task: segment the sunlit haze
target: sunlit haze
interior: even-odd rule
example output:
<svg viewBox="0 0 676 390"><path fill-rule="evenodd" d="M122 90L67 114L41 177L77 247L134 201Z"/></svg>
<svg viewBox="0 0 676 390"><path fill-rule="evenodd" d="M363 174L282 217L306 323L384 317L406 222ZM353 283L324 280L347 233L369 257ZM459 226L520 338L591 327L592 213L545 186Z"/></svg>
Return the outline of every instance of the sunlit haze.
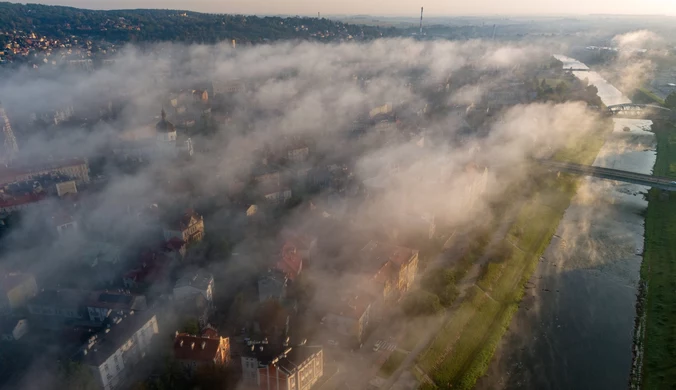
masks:
<svg viewBox="0 0 676 390"><path fill-rule="evenodd" d="M642 1L628 0L580 0L558 1L524 0L505 1L501 0L480 0L464 2L437 0L412 1L408 0L372 0L368 1L354 0L332 0L320 2L312 0L295 0L291 1L273 0L232 0L228 1L198 0L188 2L176 0L102 0L98 1L84 0L51 0L38 2L43 4L64 5L95 9L146 8L177 9L185 9L204 12L253 14L286 14L313 15L319 12L326 15L333 14L407 15L416 15L419 7L424 6L428 15L440 16L444 15L497 14L616 14L653 14L672 15L676 14L676 2L669 0L646 0Z"/></svg>

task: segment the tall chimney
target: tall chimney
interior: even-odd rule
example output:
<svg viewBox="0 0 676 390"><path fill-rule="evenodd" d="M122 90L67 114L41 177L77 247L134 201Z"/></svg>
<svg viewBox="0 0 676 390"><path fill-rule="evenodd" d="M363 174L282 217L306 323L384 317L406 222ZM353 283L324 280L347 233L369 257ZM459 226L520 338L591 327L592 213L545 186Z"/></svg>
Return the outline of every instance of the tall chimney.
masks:
<svg viewBox="0 0 676 390"><path fill-rule="evenodd" d="M421 7L421 11L420 24L420 28L419 35L423 36L423 29L422 25L423 21L423 7Z"/></svg>

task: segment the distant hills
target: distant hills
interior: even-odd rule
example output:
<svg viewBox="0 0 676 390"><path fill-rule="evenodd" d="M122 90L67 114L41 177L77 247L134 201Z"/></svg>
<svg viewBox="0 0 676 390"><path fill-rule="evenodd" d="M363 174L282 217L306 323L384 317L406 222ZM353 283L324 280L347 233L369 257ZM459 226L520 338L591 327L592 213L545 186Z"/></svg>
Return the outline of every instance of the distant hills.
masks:
<svg viewBox="0 0 676 390"><path fill-rule="evenodd" d="M36 4L20 4L0 2L0 33L16 31L33 32L40 35L54 38L77 37L114 42L126 42L171 41L209 43L234 39L241 43L296 39L304 39L326 41L345 39L366 40L398 35L396 29L374 26L354 25L322 18L290 17L259 17L253 16L199 13L188 11L149 9L101 11L59 6L51 6Z"/></svg>

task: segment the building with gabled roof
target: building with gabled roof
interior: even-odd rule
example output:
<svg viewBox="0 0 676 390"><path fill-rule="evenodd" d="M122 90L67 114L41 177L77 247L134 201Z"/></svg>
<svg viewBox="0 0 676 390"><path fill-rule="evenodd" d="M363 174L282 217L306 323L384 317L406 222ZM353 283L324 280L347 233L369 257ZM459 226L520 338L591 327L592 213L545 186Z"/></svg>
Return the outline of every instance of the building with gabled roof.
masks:
<svg viewBox="0 0 676 390"><path fill-rule="evenodd" d="M133 311L146 310L148 309L145 296L122 291L109 291L95 291L90 294L86 304L89 317L92 322L102 322L112 315L119 315L128 314Z"/></svg>
<svg viewBox="0 0 676 390"><path fill-rule="evenodd" d="M154 336L159 333L157 318L153 310L133 312L125 316L113 318L103 331L90 337L88 341L72 359L81 363L89 369L100 387L105 390L113 390L123 386L132 373L133 369L145 356L150 349L150 345Z"/></svg>
<svg viewBox="0 0 676 390"><path fill-rule="evenodd" d="M174 340L173 351L175 359L182 363L189 370L193 371L199 366L209 365L214 366L225 366L229 364L230 360L230 349L229 338L200 336L177 332Z"/></svg>
<svg viewBox="0 0 676 390"><path fill-rule="evenodd" d="M281 257L276 264L275 268L285 274L289 280L293 281L299 276L302 271L303 264L303 260L296 248L293 244L286 242L282 248Z"/></svg>
<svg viewBox="0 0 676 390"><path fill-rule="evenodd" d="M370 314L373 297L365 293L344 293L335 301L328 305L328 310L326 316L321 320L324 326L341 336L349 338L351 343L355 341L359 344L363 342L363 337L370 321Z"/></svg>
<svg viewBox="0 0 676 390"><path fill-rule="evenodd" d="M38 289L34 276L26 273L7 273L0 275L0 313L8 313L25 306L29 300L37 295Z"/></svg>
<svg viewBox="0 0 676 390"><path fill-rule="evenodd" d="M372 282L372 287L375 287L374 293L381 295L385 300L398 299L412 287L417 271L419 258L417 250L375 241L371 240L360 252L360 264L363 272L369 277Z"/></svg>
<svg viewBox="0 0 676 390"><path fill-rule="evenodd" d="M212 274L201 270L190 272L178 280L174 286L173 293L174 299L178 301L193 297L196 295L201 295L211 304L213 300L214 279Z"/></svg>
<svg viewBox="0 0 676 390"><path fill-rule="evenodd" d="M242 355L242 362L243 380L246 385L262 390L310 390L323 375L323 350L321 346L311 346L289 347L280 350L271 345L262 344L252 345Z"/></svg>
<svg viewBox="0 0 676 390"><path fill-rule="evenodd" d="M202 216L197 213L192 209L188 209L185 213L178 218L172 221L164 228L163 232L165 240L169 241L175 237L187 243L189 243L201 241L204 235L204 221Z"/></svg>

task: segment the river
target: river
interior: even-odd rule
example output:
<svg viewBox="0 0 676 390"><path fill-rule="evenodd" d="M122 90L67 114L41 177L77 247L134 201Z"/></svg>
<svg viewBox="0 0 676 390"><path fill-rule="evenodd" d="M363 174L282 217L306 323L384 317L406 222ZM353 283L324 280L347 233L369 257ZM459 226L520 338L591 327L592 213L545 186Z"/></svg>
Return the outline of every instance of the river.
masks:
<svg viewBox="0 0 676 390"><path fill-rule="evenodd" d="M556 233L529 283L524 299L497 351L487 373L477 384L476 389L576 389L614 390L627 388L632 359L631 353L637 288L644 241L644 219L641 213L648 207L643 195L647 187L586 177L564 216ZM654 134L650 132L651 120L614 119L614 129L595 160L594 165L651 175L656 157ZM587 80L598 88L600 97L607 106L631 101L594 71L575 71L576 77ZM583 69L587 66L567 57L557 56L564 64L564 68Z"/></svg>

